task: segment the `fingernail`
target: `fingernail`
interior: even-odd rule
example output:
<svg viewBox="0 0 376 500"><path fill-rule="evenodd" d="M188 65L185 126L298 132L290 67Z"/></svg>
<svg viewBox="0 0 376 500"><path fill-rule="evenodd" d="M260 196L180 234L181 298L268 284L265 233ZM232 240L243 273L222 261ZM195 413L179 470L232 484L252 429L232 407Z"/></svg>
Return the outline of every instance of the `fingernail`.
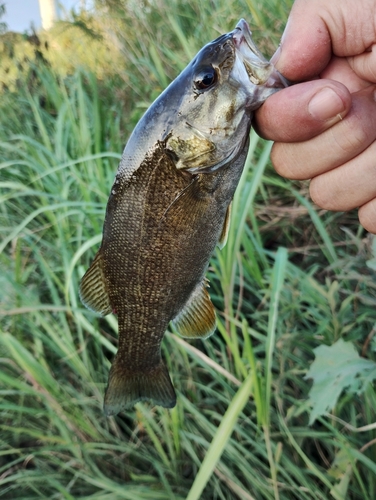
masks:
<svg viewBox="0 0 376 500"><path fill-rule="evenodd" d="M317 93L313 97L309 103L308 108L309 112L313 118L320 120L327 120L338 116L338 119L341 119L341 115L345 110L344 104L342 100L335 91L330 88L324 88Z"/></svg>

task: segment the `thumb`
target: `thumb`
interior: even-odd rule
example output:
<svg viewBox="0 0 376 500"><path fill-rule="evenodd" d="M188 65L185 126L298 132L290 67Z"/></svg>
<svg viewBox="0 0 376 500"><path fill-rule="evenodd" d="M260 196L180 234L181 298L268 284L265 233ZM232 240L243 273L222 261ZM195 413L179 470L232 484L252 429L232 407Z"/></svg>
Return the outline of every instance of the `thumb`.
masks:
<svg viewBox="0 0 376 500"><path fill-rule="evenodd" d="M347 88L339 82L321 79L294 85L278 92L269 97L255 115L254 127L261 137L279 142L298 142L308 140L323 132L345 117L351 106L351 96Z"/></svg>

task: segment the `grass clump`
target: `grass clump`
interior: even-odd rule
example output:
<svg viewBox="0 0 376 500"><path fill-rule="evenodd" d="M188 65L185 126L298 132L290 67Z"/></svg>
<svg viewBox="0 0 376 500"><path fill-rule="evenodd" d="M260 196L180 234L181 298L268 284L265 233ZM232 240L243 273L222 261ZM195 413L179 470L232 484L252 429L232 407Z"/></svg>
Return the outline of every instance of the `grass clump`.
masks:
<svg viewBox="0 0 376 500"><path fill-rule="evenodd" d="M102 414L102 401L110 363L116 350L117 326L114 316L98 319L78 302L78 283L99 245L107 198L126 138L144 109L202 45L252 13L256 42L262 33L275 47L290 4L271 1L259 10L253 2L208 4L193 2L148 2L142 12L131 3L107 1L98 6L107 10L97 23L109 23L126 55L121 88L117 78L104 82L85 67L59 74L43 60L35 64L33 72L18 80L17 94L11 88L2 90L0 134L0 315L0 498L199 499L372 499L376 497L375 415L376 401L374 388L369 381L360 394L344 390L328 415L321 415L309 426L311 381L305 378L319 345L333 346L340 338L351 343L362 356L375 362L375 247L356 222L356 215L318 212L307 196L307 184L289 182L276 176L269 162L270 145L253 134L245 170L234 200L231 226L227 246L213 257L209 270L212 297L218 312L218 332L207 341L186 342L171 332L167 334L162 347L179 396L176 408L170 411L139 403L132 411L107 419Z"/></svg>

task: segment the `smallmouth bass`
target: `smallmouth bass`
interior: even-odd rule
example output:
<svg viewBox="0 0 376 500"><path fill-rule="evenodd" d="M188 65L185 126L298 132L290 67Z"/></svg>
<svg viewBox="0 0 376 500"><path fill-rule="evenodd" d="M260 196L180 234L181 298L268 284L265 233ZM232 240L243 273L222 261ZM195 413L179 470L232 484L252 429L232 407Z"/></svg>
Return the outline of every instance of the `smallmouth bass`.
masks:
<svg viewBox="0 0 376 500"><path fill-rule="evenodd" d="M170 321L184 338L208 338L216 328L215 311L207 291L208 283L204 275L215 246L224 247L228 233L231 201L242 172L248 149L252 114L270 95L287 85L286 81L262 55L254 44L247 23L241 19L234 30L207 44L149 108L136 126L124 150L107 205L101 246L93 262L80 283L80 298L87 307L102 315L117 312L119 324L119 347L111 368L104 403L105 415L114 415L139 401L150 400L155 404L170 408L176 405L176 395L166 367L161 358L161 342Z"/></svg>

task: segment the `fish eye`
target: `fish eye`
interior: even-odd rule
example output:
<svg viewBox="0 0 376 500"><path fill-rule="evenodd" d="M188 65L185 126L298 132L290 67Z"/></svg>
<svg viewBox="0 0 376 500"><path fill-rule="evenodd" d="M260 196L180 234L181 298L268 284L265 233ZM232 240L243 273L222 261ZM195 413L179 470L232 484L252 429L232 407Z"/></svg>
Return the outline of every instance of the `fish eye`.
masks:
<svg viewBox="0 0 376 500"><path fill-rule="evenodd" d="M205 90L209 88L214 85L217 81L217 73L215 69L211 66L204 69L197 74L194 81L194 84L197 90Z"/></svg>

